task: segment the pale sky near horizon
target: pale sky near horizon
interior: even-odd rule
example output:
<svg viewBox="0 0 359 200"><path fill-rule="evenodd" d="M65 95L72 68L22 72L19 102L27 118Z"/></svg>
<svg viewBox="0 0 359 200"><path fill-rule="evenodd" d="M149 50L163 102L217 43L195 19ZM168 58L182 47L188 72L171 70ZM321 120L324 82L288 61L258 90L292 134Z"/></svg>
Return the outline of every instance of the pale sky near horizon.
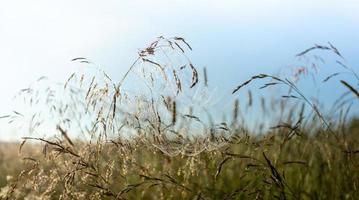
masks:
<svg viewBox="0 0 359 200"><path fill-rule="evenodd" d="M221 87L230 90L239 82L254 74L263 72L274 73L280 68L295 62L294 55L300 51L317 43L331 42L340 49L351 66L358 71L359 55L359 1L355 0L228 0L221 1L201 0L154 0L150 1L128 0L109 0L105 1L85 0L63 0L59 1L39 0L34 1L20 0L0 0L0 89L1 93L0 104L0 116L5 115L13 110L12 97L19 90L26 87L40 76L48 76L51 80L62 82L80 66L69 61L75 57L88 57L118 80L136 57L137 49L144 47L156 37L162 35L169 37L174 36L184 36L194 49L190 55L194 63L200 66L207 66L213 82L219 82ZM4 121L0 121L0 139L15 139L20 136L12 133ZM334 70L323 71L326 76Z"/></svg>

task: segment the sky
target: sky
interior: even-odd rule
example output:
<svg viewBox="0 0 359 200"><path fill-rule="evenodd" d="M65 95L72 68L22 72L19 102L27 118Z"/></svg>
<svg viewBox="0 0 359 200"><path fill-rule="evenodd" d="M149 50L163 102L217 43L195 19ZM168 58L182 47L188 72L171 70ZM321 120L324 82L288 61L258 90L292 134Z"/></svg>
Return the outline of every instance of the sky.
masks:
<svg viewBox="0 0 359 200"><path fill-rule="evenodd" d="M69 61L76 57L87 57L101 67L116 80L120 79L136 57L137 50L147 45L158 36L162 35L167 37L178 36L184 37L194 49L189 55L195 65L208 68L210 81L225 91L230 91L240 82L255 74L262 73L273 73L296 62L295 54L317 43L325 44L329 41L342 51L347 63L357 70L359 61L359 11L359 0L227 0L223 1L199 0L153 0L149 1L131 0L106 0L102 1L88 0L64 0L60 1L38 0L34 1L18 0L0 0L0 89L1 93L0 104L0 116L5 115L14 109L13 98L16 92L42 76L46 76L54 82L63 82L72 73L82 66ZM20 137L10 130L6 122L0 120L0 140L11 140ZM336 71L330 65L320 69L324 76Z"/></svg>

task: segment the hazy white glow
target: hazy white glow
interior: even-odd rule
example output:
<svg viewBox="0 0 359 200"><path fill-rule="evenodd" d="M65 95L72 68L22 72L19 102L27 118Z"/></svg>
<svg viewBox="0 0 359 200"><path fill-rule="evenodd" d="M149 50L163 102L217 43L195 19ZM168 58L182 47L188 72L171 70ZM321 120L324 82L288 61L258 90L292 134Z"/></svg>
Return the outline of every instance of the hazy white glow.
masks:
<svg viewBox="0 0 359 200"><path fill-rule="evenodd" d="M0 67L1 71L0 76L0 89L2 96L0 103L0 116L12 110L12 97L19 89L27 87L31 82L44 75L48 76L55 81L62 81L71 73L76 70L76 66L70 63L70 59L80 55L85 56L107 43L112 41L119 37L126 37L127 31L133 22L119 16L116 12L106 11L106 8L112 8L111 4L104 7L103 3L92 4L87 1L49 1L45 0L35 1L18 1L1 1L0 6ZM1 122L0 133L0 139L4 138L8 138L6 123Z"/></svg>

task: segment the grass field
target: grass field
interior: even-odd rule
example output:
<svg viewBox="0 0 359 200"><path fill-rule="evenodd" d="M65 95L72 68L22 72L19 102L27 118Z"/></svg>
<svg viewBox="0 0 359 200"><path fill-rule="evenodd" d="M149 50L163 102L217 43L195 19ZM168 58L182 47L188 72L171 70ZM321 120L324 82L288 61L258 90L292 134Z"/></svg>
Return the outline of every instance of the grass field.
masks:
<svg viewBox="0 0 359 200"><path fill-rule="evenodd" d="M207 71L200 72L188 59L185 52L192 47L182 38L165 38L161 37L139 52L139 57L120 82L115 84L107 74L101 71L100 75L73 74L61 88L69 93L61 93L60 102L55 90L45 88L39 95L31 88L22 91L30 106L42 103L49 111L36 110L30 123L29 136L22 138L22 143L1 143L0 148L0 198L5 199L358 199L359 192L359 122L355 117L348 114L353 104L358 104L359 94L355 86L342 79L337 83L342 85L344 96L340 97L333 107L333 112L322 111L316 102L304 95L296 83L288 78L263 74L256 75L233 88L233 95L257 81L266 81L261 88L278 87L282 88L282 95L269 97L261 101L262 107L251 111L261 113L255 116L259 119L264 114L270 118L271 125L266 128L265 121L253 129L246 120L246 107L252 107L252 100L257 97L248 91L247 105L235 100L229 115L224 118L209 114L206 120L206 110L183 102L180 95L189 92L200 84L207 85ZM125 80L138 80L129 76L135 74L146 89L135 95L123 89ZM36 136L37 130L41 132L41 124L46 123L39 115L50 121L49 115L55 118L55 132L44 137ZM305 56L316 50L326 50L341 58L339 51L331 45L317 45L296 55ZM173 56L173 52L184 60L185 65L165 64L166 56ZM13 122L23 115L17 111L7 117ZM357 77L353 68L342 65L348 72ZM74 62L90 62L84 58L74 58ZM70 132L79 132L76 138ZM340 75L329 76L326 81Z"/></svg>
<svg viewBox="0 0 359 200"><path fill-rule="evenodd" d="M2 195L10 192L11 187L15 187L11 196L19 198L49 198L82 199L89 198L94 199L111 198L141 199L240 199L244 198L253 199L268 199L276 197L282 199L355 199L358 195L359 174L358 170L359 160L357 152L343 152L336 140L325 133L319 133L314 136L309 136L304 133L284 143L288 130L282 129L271 133L266 137L242 137L218 149L202 152L194 156L181 155L170 157L151 145L140 143L128 145L119 142L109 143L101 147L101 152L93 152L89 146L76 147L89 150L82 152L81 159L66 154L56 157L51 155L46 159L36 150L40 149L40 145L32 145L27 151L33 152L31 160L27 159L21 160L17 153L18 144L7 144L1 151L4 156L1 164L1 186L6 185L6 178L10 176L9 182L14 184L2 189ZM352 127L348 129L347 142L343 144L353 149L358 149L359 123L353 123ZM14 182L21 170L24 170L19 182ZM32 159L39 157L36 161Z"/></svg>

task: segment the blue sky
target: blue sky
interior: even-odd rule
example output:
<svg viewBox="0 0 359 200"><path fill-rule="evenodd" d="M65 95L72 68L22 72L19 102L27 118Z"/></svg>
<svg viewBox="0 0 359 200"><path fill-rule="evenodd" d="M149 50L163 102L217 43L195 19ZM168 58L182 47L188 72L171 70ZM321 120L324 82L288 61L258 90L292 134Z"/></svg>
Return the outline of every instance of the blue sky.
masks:
<svg viewBox="0 0 359 200"><path fill-rule="evenodd" d="M195 65L199 67L207 66L209 72L210 84L214 83L225 92L229 92L240 82L257 73L272 73L297 63L295 54L315 43L324 44L329 41L339 48L346 59L347 64L357 70L359 61L359 11L359 0L319 0L315 1L305 0L231 0L221 1L199 0L195 1L161 0L144 1L134 0L118 0L98 1L86 0L72 1L68 0L58 1L40 0L36 1L14 0L0 2L0 90L2 94L0 101L0 115L8 113L15 107L12 97L19 89L27 87L31 82L44 75L55 81L61 82L82 66L70 62L70 59L78 56L90 58L116 79L120 78L136 57L137 50L145 46L159 35L184 37L194 49L189 55ZM18 137L4 122L0 122L0 139L11 139ZM320 76L324 77L339 69L329 64L320 68ZM339 94L339 86L329 85L334 88L323 92L325 98L334 91Z"/></svg>

